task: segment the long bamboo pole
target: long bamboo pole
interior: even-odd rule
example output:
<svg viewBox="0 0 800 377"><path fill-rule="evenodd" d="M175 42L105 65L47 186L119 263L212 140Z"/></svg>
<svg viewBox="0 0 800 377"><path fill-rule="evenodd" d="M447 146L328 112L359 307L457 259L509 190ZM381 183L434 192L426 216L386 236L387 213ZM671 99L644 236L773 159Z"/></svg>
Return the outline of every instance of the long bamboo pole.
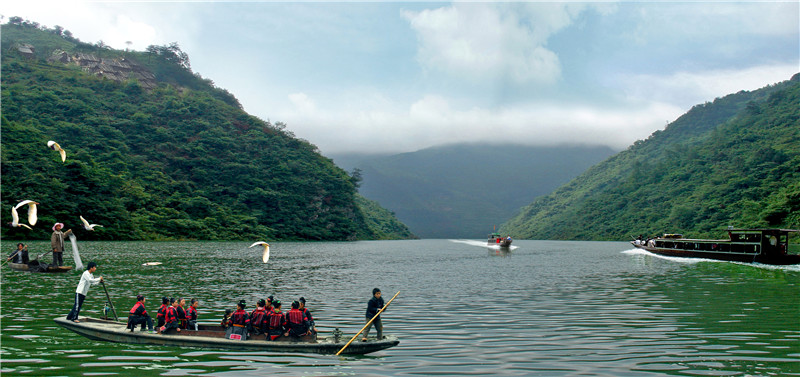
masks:
<svg viewBox="0 0 800 377"><path fill-rule="evenodd" d="M0 267L3 266L16 256L21 250L17 250L15 253L2 262L2 264L0 264Z"/></svg>
<svg viewBox="0 0 800 377"><path fill-rule="evenodd" d="M337 356L341 354L367 327L371 325L374 320L388 307L395 298L399 295L400 291L398 291L384 306L381 310L380 309L374 317L352 338L343 348L336 353Z"/></svg>
<svg viewBox="0 0 800 377"><path fill-rule="evenodd" d="M102 284L110 306L114 315L116 321L119 321L115 310L112 302L111 302L109 294L105 284L104 281L101 281L101 285Z"/></svg>

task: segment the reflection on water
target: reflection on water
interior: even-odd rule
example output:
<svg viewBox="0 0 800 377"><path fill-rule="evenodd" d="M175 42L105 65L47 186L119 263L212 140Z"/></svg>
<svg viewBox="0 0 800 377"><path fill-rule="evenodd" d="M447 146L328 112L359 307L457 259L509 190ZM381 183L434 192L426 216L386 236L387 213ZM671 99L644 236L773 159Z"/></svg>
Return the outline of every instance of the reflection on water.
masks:
<svg viewBox="0 0 800 377"><path fill-rule="evenodd" d="M483 241L416 240L345 243L272 243L270 263L262 265L259 253L240 242L81 242L83 262L97 261L119 314L126 312L140 293L148 297L148 310L154 312L161 295L200 299L200 321L217 322L226 308L243 298L251 305L270 294L288 303L304 295L322 333L338 328L351 336L362 327L365 308L373 287L380 287L387 297L402 292L383 316L386 332L399 336L400 346L370 355L349 357L214 350L106 343L89 340L55 326L51 318L68 312L80 273L38 274L2 270L2 375L168 375L262 376L266 374L363 375L590 375L594 376L651 375L711 376L800 374L800 270L795 267L756 266L724 262L670 260L632 251L627 243L601 242L516 241L511 250L492 249ZM106 298L101 287L95 285L89 293L82 314L99 316ZM47 248L46 243L29 242L31 250ZM147 262L163 262L157 266L141 266Z"/></svg>

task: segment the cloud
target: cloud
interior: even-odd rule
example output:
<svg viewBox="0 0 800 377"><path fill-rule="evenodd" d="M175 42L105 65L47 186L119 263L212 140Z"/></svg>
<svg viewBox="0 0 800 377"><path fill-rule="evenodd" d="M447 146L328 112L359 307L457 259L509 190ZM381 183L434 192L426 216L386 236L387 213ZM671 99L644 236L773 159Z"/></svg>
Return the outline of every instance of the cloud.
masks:
<svg viewBox="0 0 800 377"><path fill-rule="evenodd" d="M573 3L555 4L531 4L457 3L450 6L413 12L406 10L403 14L419 39L418 60L423 67L438 74L442 73L460 79L483 81L506 81L516 85L535 84L551 84L557 81L562 73L558 56L547 47L548 38L558 31L570 25L585 6Z"/></svg>
<svg viewBox="0 0 800 377"><path fill-rule="evenodd" d="M621 149L638 139L645 138L656 129L662 128L685 111L673 105L657 102L617 108L588 104L527 103L499 109L489 109L478 106L457 108L447 98L437 95L425 95L404 109L394 110L378 109L356 112L335 110L349 108L345 103L332 109L318 109L312 112L300 111L282 113L281 117L299 137L311 140L325 153L357 152L370 153L395 153L412 151L435 145L454 143L520 144L537 145L570 144L606 145ZM303 103L311 100L303 97Z"/></svg>
<svg viewBox="0 0 800 377"><path fill-rule="evenodd" d="M787 80L800 71L800 67L796 64L777 64L751 67L742 69L726 69L688 72L682 71L663 76L646 74L628 75L619 76L616 85L631 99L638 100L669 102L688 109L688 107L743 90L749 91L761 88L767 85Z"/></svg>

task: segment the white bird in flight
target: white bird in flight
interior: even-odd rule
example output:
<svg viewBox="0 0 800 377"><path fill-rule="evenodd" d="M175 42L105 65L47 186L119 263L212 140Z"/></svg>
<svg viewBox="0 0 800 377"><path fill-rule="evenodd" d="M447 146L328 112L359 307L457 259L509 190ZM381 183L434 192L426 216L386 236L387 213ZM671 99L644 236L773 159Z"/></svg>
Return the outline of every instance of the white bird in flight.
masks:
<svg viewBox="0 0 800 377"><path fill-rule="evenodd" d="M48 147L59 152L63 163L66 159L66 153L58 143L54 141L51 140L47 142Z"/></svg>
<svg viewBox="0 0 800 377"><path fill-rule="evenodd" d="M267 263L269 259L270 255L270 253L269 244L263 241L258 241L249 246L251 248L257 245L262 245L264 249L262 257L262 261L263 263Z"/></svg>
<svg viewBox="0 0 800 377"><path fill-rule="evenodd" d="M29 208L28 209L28 222L31 226L35 226L38 221L38 212L37 205L40 203L30 200L23 200L13 208L17 209L27 204Z"/></svg>
<svg viewBox="0 0 800 377"><path fill-rule="evenodd" d="M90 224L86 219L81 216L79 216L84 228L85 229L89 231L93 231L95 227L102 227L102 225L96 224Z"/></svg>
<svg viewBox="0 0 800 377"><path fill-rule="evenodd" d="M12 227L24 227L28 229L33 229L31 227L23 223L19 223L19 215L17 209L27 204L29 205L28 220L31 225L35 225L38 220L36 204L39 204L31 200L24 200L15 206L11 208L12 221L11 224Z"/></svg>

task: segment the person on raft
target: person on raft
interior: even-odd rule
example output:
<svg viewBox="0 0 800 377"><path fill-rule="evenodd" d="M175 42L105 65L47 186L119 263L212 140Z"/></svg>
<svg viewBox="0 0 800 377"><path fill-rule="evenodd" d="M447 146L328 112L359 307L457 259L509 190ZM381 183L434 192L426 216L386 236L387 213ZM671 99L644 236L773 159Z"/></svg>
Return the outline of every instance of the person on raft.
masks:
<svg viewBox="0 0 800 377"><path fill-rule="evenodd" d="M103 277L94 278L93 273L97 270L98 266L95 262L89 262L86 269L83 273L76 289L75 301L71 311L65 319L78 323L78 317L83 303L91 285L95 285L103 282Z"/></svg>
<svg viewBox="0 0 800 377"><path fill-rule="evenodd" d="M363 334L364 334L362 341L366 342L368 339L368 335L372 326L374 326L377 332L377 340L383 339L383 328L380 316L375 317L376 315L384 306L384 301L381 295L380 289L374 287L373 292L373 296L368 303L366 313L365 312L367 324L375 316L374 320L366 329Z"/></svg>
<svg viewBox="0 0 800 377"><path fill-rule="evenodd" d="M22 264L27 264L29 261L27 244L26 246L22 243L17 243L17 249L12 252L6 260L13 263Z"/></svg>
<svg viewBox="0 0 800 377"><path fill-rule="evenodd" d="M257 304L257 308L250 313L252 330L253 335L259 335L266 334L267 330L269 314L266 309L267 303L265 299L260 299Z"/></svg>
<svg viewBox="0 0 800 377"><path fill-rule="evenodd" d="M229 326L226 330L226 339L247 340L248 331L251 325L249 314L244 310L246 306L245 300L240 300L237 305L237 309L231 316L228 322Z"/></svg>
<svg viewBox="0 0 800 377"><path fill-rule="evenodd" d="M290 311L286 315L286 323L287 321L285 336L300 337L309 334L309 326L308 319L299 308L301 304L297 301L292 302Z"/></svg>
<svg viewBox="0 0 800 377"><path fill-rule="evenodd" d="M181 332L180 322L178 318L178 314L177 307L180 303L174 298L170 298L171 306L168 307L165 316L165 325L160 328L161 335L164 335L171 330L175 328L176 332Z"/></svg>
<svg viewBox="0 0 800 377"><path fill-rule="evenodd" d="M268 333L267 340L275 340L284 334L286 325L287 325L286 318L284 314L281 310L282 305L280 300L274 300L272 304L273 305L273 309L269 317Z"/></svg>
<svg viewBox="0 0 800 377"><path fill-rule="evenodd" d="M309 330L310 334L316 334L317 332L315 326L314 318L313 317L310 312L306 306L306 300L304 297L300 297L298 301L300 302L299 310L304 313L304 314L307 318L309 325Z"/></svg>
<svg viewBox="0 0 800 377"><path fill-rule="evenodd" d="M73 231L70 229L63 233L61 230L65 224L59 222L54 224L52 228L53 232L51 236L51 245L53 256L53 264L56 266L62 266L63 264L64 238L69 235Z"/></svg>
<svg viewBox="0 0 800 377"><path fill-rule="evenodd" d="M145 324L150 332L155 332L153 329L154 325L152 319L147 312L145 306L146 298L141 294L137 296L137 301L129 312L127 327L132 333L137 325L141 324L141 331L145 331Z"/></svg>
<svg viewBox="0 0 800 377"><path fill-rule="evenodd" d="M187 308L186 313L188 324L188 329L198 331L197 318L198 320L198 313L197 309L199 305L199 300L193 298L190 302L190 306Z"/></svg>
<svg viewBox="0 0 800 377"><path fill-rule="evenodd" d="M170 305L170 302L168 297L163 297L162 300L162 304L160 308L158 309L157 314L157 323L155 327L160 328L164 326L166 322L165 319L166 313Z"/></svg>

